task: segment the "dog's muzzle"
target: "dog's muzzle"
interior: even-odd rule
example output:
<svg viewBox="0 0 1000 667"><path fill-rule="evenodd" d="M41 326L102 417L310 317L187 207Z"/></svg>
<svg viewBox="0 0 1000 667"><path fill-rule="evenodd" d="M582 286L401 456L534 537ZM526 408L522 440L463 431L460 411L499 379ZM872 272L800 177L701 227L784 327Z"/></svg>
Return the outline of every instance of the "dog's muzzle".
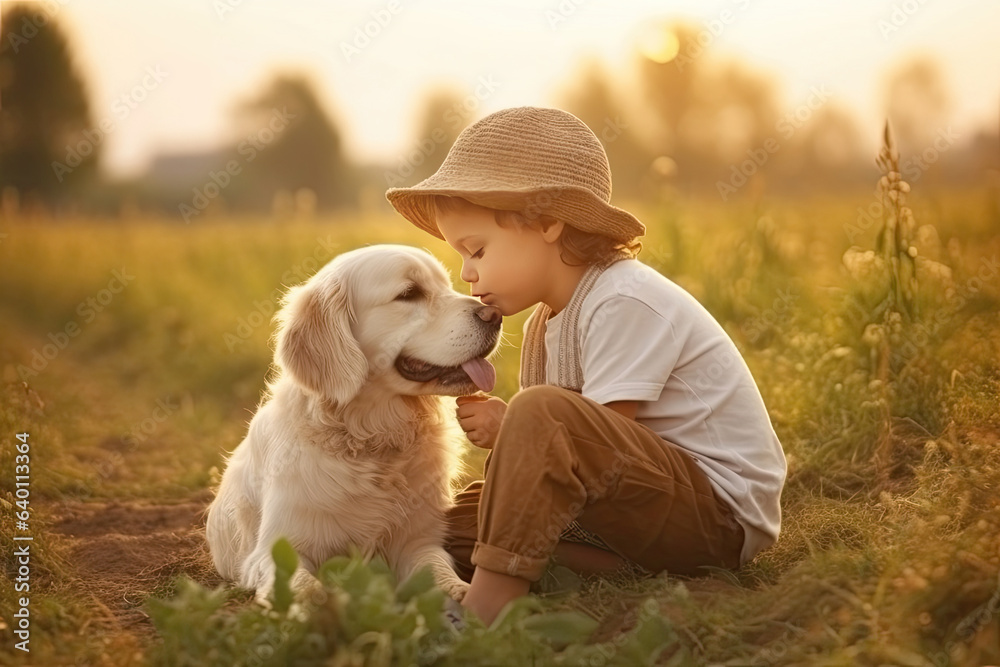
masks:
<svg viewBox="0 0 1000 667"><path fill-rule="evenodd" d="M502 313L494 306L483 306L474 312L490 331L488 343L480 353L456 366L440 366L413 357L399 356L395 363L395 369L403 378L417 382L425 382L434 381L443 386L467 385L472 384L482 391L489 392L495 385L496 375L495 368L485 358L497 344L502 322Z"/></svg>

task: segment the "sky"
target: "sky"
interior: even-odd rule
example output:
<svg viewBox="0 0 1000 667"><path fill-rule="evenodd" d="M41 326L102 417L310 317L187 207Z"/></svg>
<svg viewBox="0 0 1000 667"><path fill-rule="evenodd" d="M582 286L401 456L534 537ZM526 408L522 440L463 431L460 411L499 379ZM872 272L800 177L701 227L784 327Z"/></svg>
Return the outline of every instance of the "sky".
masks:
<svg viewBox="0 0 1000 667"><path fill-rule="evenodd" d="M600 57L613 77L626 77L640 38L662 19L687 19L717 28L704 36L713 52L739 58L749 65L770 72L777 78L783 106L790 110L806 101L813 86L824 86L861 121L874 146L884 112L882 95L887 70L918 53L936 57L950 86L954 125L960 136L984 126L996 131L1000 109L1000 2L966 0L843 0L835 3L810 0L505 0L340 0L329 2L298 0L170 0L166 2L124 2L120 0L47 0L36 4L66 28L79 64L87 79L95 121L110 119L114 127L104 140L105 165L112 174L124 176L141 172L155 154L210 150L234 139L233 106L254 95L276 71L305 71L317 84L325 106L343 130L347 154L357 161L395 161L416 143L420 110L429 84L454 85L470 94L471 120L501 108L523 105L555 106L577 66L587 57Z"/></svg>

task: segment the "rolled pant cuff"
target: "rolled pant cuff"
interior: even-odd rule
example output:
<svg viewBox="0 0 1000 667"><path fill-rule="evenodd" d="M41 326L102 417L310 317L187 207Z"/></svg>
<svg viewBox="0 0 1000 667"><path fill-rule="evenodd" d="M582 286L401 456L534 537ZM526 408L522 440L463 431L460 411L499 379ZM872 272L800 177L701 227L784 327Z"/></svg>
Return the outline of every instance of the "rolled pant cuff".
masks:
<svg viewBox="0 0 1000 667"><path fill-rule="evenodd" d="M549 564L549 558L529 558L492 545L476 542L470 560L473 565L495 572L525 579L533 582L539 580Z"/></svg>

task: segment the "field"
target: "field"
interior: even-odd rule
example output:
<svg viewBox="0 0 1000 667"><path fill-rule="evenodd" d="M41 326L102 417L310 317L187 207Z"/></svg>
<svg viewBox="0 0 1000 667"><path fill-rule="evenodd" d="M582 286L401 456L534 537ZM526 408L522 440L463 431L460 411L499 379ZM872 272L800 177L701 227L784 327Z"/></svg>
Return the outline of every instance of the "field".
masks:
<svg viewBox="0 0 1000 667"><path fill-rule="evenodd" d="M877 243L888 207L871 191L832 199L767 200L738 204L665 198L633 205L650 230L640 257L694 294L730 332L754 373L789 461L780 541L735 574L715 570L700 578L600 579L581 581L557 569L539 586L539 608L520 608L492 633L472 623L461 637L435 625L433 591L394 593L386 575L353 562L336 564L330 576L356 595L350 602L336 596L314 611L265 614L253 608L246 593L212 594L221 583L205 556L202 518L224 454L238 444L259 399L270 362L271 315L284 286L299 283L337 253L369 243L394 242L426 247L448 264L461 291L454 252L385 213L285 222L207 217L189 225L167 220L8 220L0 223L1 424L0 545L3 555L0 663L11 665L405 664L404 656L419 664L673 664L983 665L1000 663L1000 204L997 193L978 190L923 193L916 185L910 199L915 223L903 251ZM10 554L30 543L30 655L16 649L19 562ZM522 316L505 321L508 344L498 358L498 395L507 399L515 391ZM15 457L20 432L30 445L30 526L16 527ZM470 450L469 465L475 471L483 456ZM417 623L420 604L432 611ZM327 664L314 656L336 654Z"/></svg>

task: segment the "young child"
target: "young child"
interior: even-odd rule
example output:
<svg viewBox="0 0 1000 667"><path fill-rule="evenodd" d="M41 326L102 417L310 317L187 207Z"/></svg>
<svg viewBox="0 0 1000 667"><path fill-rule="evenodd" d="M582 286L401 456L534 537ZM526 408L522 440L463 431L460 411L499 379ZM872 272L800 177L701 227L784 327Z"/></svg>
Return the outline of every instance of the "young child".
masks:
<svg viewBox="0 0 1000 667"><path fill-rule="evenodd" d="M449 518L449 547L461 575L472 580L462 604L490 624L508 602L526 593L552 561L586 574L628 567L641 571L699 575L701 565L737 569L777 540L780 524L780 496L786 471L784 455L750 371L726 332L690 294L636 258L645 228L632 214L610 205L611 176L606 154L594 133L574 115L555 109L526 107L501 110L470 126L459 136L437 173L413 187L388 189L387 198L405 218L451 245L463 258L461 276L475 296L509 316L538 304L527 322L521 355L520 390L508 403L483 395L457 398L459 422L473 444L490 449L483 477L462 491Z"/></svg>

